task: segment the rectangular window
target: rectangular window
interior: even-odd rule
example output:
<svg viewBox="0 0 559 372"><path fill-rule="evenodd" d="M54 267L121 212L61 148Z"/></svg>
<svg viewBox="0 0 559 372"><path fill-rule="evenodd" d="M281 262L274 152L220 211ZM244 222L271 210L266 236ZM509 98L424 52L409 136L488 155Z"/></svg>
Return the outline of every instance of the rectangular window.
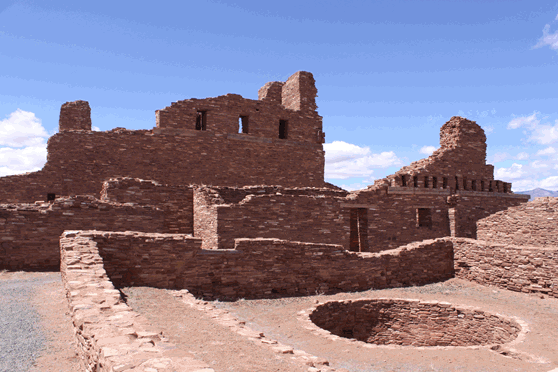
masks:
<svg viewBox="0 0 559 372"><path fill-rule="evenodd" d="M438 186L438 181L437 177L433 177L433 189L436 189Z"/></svg>
<svg viewBox="0 0 559 372"><path fill-rule="evenodd" d="M448 179L447 177L443 177L443 183L442 188L445 189L447 188L448 184Z"/></svg>
<svg viewBox="0 0 559 372"><path fill-rule="evenodd" d="M459 181L457 175L455 178L455 186L456 190L459 190Z"/></svg>
<svg viewBox="0 0 559 372"><path fill-rule="evenodd" d="M57 198L56 197L55 193L47 193L47 201L53 201Z"/></svg>
<svg viewBox="0 0 559 372"><path fill-rule="evenodd" d="M207 112L205 111L197 111L196 120L196 125L195 129L204 131L206 130Z"/></svg>
<svg viewBox="0 0 559 372"><path fill-rule="evenodd" d="M480 187L481 185L480 189L482 189L479 191L485 191L485 183L482 179L480 182Z"/></svg>
<svg viewBox="0 0 559 372"><path fill-rule="evenodd" d="M287 139L288 137L288 121L286 120L280 120L279 125L279 138L282 139Z"/></svg>
<svg viewBox="0 0 559 372"><path fill-rule="evenodd" d="M239 118L239 131L238 133L248 134L249 132L249 118L250 117L241 115Z"/></svg>
<svg viewBox="0 0 559 372"><path fill-rule="evenodd" d="M476 190L477 182L476 180L472 180L472 191L478 191Z"/></svg>
<svg viewBox="0 0 559 372"><path fill-rule="evenodd" d="M431 229L432 225L431 213L431 209L429 208L417 208L416 213L417 221L417 227L420 228L426 228Z"/></svg>
<svg viewBox="0 0 559 372"><path fill-rule="evenodd" d="M465 177L463 180L463 188L464 190L468 190L468 187L467 180Z"/></svg>
<svg viewBox="0 0 559 372"><path fill-rule="evenodd" d="M489 181L489 192L493 192L494 188L493 190L494 181Z"/></svg>
<svg viewBox="0 0 559 372"><path fill-rule="evenodd" d="M424 178L424 188L428 188L429 184L429 178L430 177L426 176Z"/></svg>
<svg viewBox="0 0 559 372"><path fill-rule="evenodd" d="M418 186L418 178L419 177L415 176L413 178L413 185L416 189Z"/></svg>
<svg viewBox="0 0 559 372"><path fill-rule="evenodd" d="M402 175L401 178L401 182L403 187L406 187L407 185L406 179L405 175Z"/></svg>

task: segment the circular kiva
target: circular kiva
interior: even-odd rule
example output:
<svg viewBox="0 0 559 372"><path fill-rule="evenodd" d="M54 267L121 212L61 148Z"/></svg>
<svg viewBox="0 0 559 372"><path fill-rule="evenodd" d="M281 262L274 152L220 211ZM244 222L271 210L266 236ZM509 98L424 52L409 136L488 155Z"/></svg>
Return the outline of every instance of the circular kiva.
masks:
<svg viewBox="0 0 559 372"><path fill-rule="evenodd" d="M514 340L523 328L513 320L472 308L459 308L445 302L422 302L418 300L384 299L362 299L355 300L331 301L318 306L310 313L310 319L313 323L337 336L379 345L422 346L469 346L503 344Z"/></svg>

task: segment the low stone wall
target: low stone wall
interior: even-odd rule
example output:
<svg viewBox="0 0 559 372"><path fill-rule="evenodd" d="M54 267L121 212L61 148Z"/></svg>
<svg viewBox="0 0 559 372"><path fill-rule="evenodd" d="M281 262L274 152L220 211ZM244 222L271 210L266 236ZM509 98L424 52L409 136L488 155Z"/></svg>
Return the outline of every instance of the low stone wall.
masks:
<svg viewBox="0 0 559 372"><path fill-rule="evenodd" d="M543 197L537 198L533 201L498 212L477 222L477 239L484 240L492 243L505 244L510 244L518 246L547 247L558 247L558 198L554 197Z"/></svg>
<svg viewBox="0 0 559 372"><path fill-rule="evenodd" d="M347 300L333 301L317 306L309 317L313 323L339 337L350 338L369 343L380 345L421 346L470 346L508 343L516 338L522 329L518 323L500 316L469 307L457 307L445 302L393 299L360 299L358 300Z"/></svg>
<svg viewBox="0 0 559 372"><path fill-rule="evenodd" d="M93 229L113 231L122 231L133 230L151 232L157 231L166 232L164 224L165 211L156 208L147 206L141 207L101 201L92 197L84 196L60 198L51 203L19 204L0 204L0 270L4 269L11 270L58 271L60 266L59 236L64 230Z"/></svg>
<svg viewBox="0 0 559 372"><path fill-rule="evenodd" d="M98 234L91 232L81 232L65 231L60 239L61 259L61 273L69 304L70 313L78 345L78 351L82 364L83 370L90 372L116 372L133 370L138 371L172 371L183 372L201 371L212 372L213 370L204 363L185 356L177 356L173 345L159 332L152 331L146 319L133 311L124 303L118 290L115 289L103 267L103 261L99 254L96 243L92 238Z"/></svg>
<svg viewBox="0 0 559 372"><path fill-rule="evenodd" d="M557 298L558 294L557 288L558 282L558 247L551 248L531 247L523 247L491 243L485 241L462 238L444 238L454 242L455 276L459 278L470 280L483 285L490 285L514 291L528 293L542 293Z"/></svg>
<svg viewBox="0 0 559 372"><path fill-rule="evenodd" d="M439 240L419 242L381 253L357 253L345 251L341 246L298 242L275 239L236 239L234 250L211 250L201 249L201 241L188 235L175 234L123 233L91 232L91 239L97 243L99 251L104 260L107 273L116 286L144 285L162 288L187 289L195 295L207 298L261 298L328 293L425 284L451 278L453 273L452 242Z"/></svg>

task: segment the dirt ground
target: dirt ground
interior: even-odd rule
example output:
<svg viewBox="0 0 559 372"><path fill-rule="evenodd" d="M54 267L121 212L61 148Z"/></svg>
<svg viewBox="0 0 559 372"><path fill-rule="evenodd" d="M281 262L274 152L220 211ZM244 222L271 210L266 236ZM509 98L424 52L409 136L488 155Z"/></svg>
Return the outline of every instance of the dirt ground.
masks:
<svg viewBox="0 0 559 372"><path fill-rule="evenodd" d="M457 279L452 279L445 282L420 287L380 290L324 296L299 297L270 300L241 300L234 302L224 302L214 301L196 309L177 300L170 291L141 287L124 289L131 307L148 318L155 327L162 330L178 346L190 351L194 358L206 361L218 371L306 371L310 368L296 359L297 353L302 352L327 360L333 369L352 371L493 371L549 371L557 368L557 326L557 300L483 286ZM485 347L421 347L375 346L343 339L333 340L312 330L312 326L300 316L300 312L330 300L381 297L444 301L457 305L477 307L485 311L515 318L527 328L527 334L495 351ZM273 345L251 341L226 327L216 324L213 309L227 310L253 330L294 349L294 354L269 353ZM313 371L326 369L318 366Z"/></svg>
<svg viewBox="0 0 559 372"><path fill-rule="evenodd" d="M242 300L231 302L184 301L173 291L141 287L123 288L128 303L134 310L147 317L154 329L160 330L187 355L210 364L217 371L276 371L295 372L336 370L348 371L549 371L557 368L558 349L557 299L544 298L483 286L457 279L452 279L445 282L419 287L369 291L356 293L345 293L329 296L323 295L266 300ZM471 306L516 319L527 327L527 333L511 343L502 346L500 350L493 351L486 347L452 348L427 348L375 346L343 339L331 339L316 331L301 312L330 300L380 297L444 301L454 305ZM0 273L0 280L26 278L47 275L57 279L36 288L31 303L40 316L40 324L46 342L31 371L80 371L71 322L59 273L5 273ZM229 318L237 318L236 323L246 323L246 329L229 324ZM316 363L303 363L312 355Z"/></svg>

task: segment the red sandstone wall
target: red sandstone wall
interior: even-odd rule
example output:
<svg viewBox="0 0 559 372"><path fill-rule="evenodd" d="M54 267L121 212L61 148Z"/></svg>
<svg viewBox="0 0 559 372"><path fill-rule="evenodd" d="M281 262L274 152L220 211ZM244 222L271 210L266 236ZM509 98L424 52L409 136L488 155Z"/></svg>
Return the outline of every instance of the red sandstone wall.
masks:
<svg viewBox="0 0 559 372"><path fill-rule="evenodd" d="M557 247L550 248L520 247L507 244L503 245L478 240L458 238L459 239L447 239L453 242L454 246L455 269L456 277L467 279L485 285L495 286L514 291L528 293L543 293L554 297L558 296L557 286L558 282L558 252Z"/></svg>
<svg viewBox="0 0 559 372"><path fill-rule="evenodd" d="M60 266L59 236L65 230L72 230L89 229L114 231L139 230L148 232L165 231L164 220L164 211L149 207L135 207L102 202L91 197L58 198L54 203L13 205L0 205L0 270L35 270L39 271L50 270L58 271Z"/></svg>
<svg viewBox="0 0 559 372"><path fill-rule="evenodd" d="M106 202L127 203L143 206L154 206L165 210L164 219L164 232L193 234L193 191L191 186L171 186L158 183L154 181L128 178L119 178L105 181L101 193L101 200Z"/></svg>
<svg viewBox="0 0 559 372"><path fill-rule="evenodd" d="M105 270L95 242L91 239L94 234L76 231L63 233L60 240L61 260L61 273L77 342L78 355L84 371L111 372L128 370L151 371L169 370L180 372L211 370L207 364L177 353L176 348L159 332L154 332L153 328L145 318L128 307L110 281ZM164 236L158 235L159 242L164 246ZM148 272L153 280L155 273ZM98 238L103 234L95 234Z"/></svg>
<svg viewBox="0 0 559 372"><path fill-rule="evenodd" d="M341 246L297 242L272 239L238 239L234 250L210 250L198 249L199 240L192 240L192 244L183 242L189 237L180 234L174 236L154 234L88 232L96 242L100 253L104 260L107 272L116 285L145 285L175 288L186 288L197 296L231 298L258 298L278 296L313 294L317 292L349 291L423 284L450 278L453 272L452 242L428 241L409 245L381 253L351 253L343 250ZM134 254L141 251L142 255Z"/></svg>
<svg viewBox="0 0 559 372"><path fill-rule="evenodd" d="M207 131L185 131L173 134L154 134L150 131L113 130L109 132L87 132L67 131L56 134L49 139L47 163L43 170L26 175L0 178L0 200L7 202L33 202L37 200L46 200L46 193L54 193L58 195L99 195L104 180L111 178L126 177L155 180L172 186L195 184L220 185L247 185L262 184L292 186L324 186L324 154L321 144L306 143L283 140L262 139L234 134L220 135Z"/></svg>
<svg viewBox="0 0 559 372"><path fill-rule="evenodd" d="M558 243L558 198L537 198L531 202L517 206L511 207L506 210L498 212L477 222L478 239L498 244L508 244L520 246L535 246L548 247L557 249Z"/></svg>

